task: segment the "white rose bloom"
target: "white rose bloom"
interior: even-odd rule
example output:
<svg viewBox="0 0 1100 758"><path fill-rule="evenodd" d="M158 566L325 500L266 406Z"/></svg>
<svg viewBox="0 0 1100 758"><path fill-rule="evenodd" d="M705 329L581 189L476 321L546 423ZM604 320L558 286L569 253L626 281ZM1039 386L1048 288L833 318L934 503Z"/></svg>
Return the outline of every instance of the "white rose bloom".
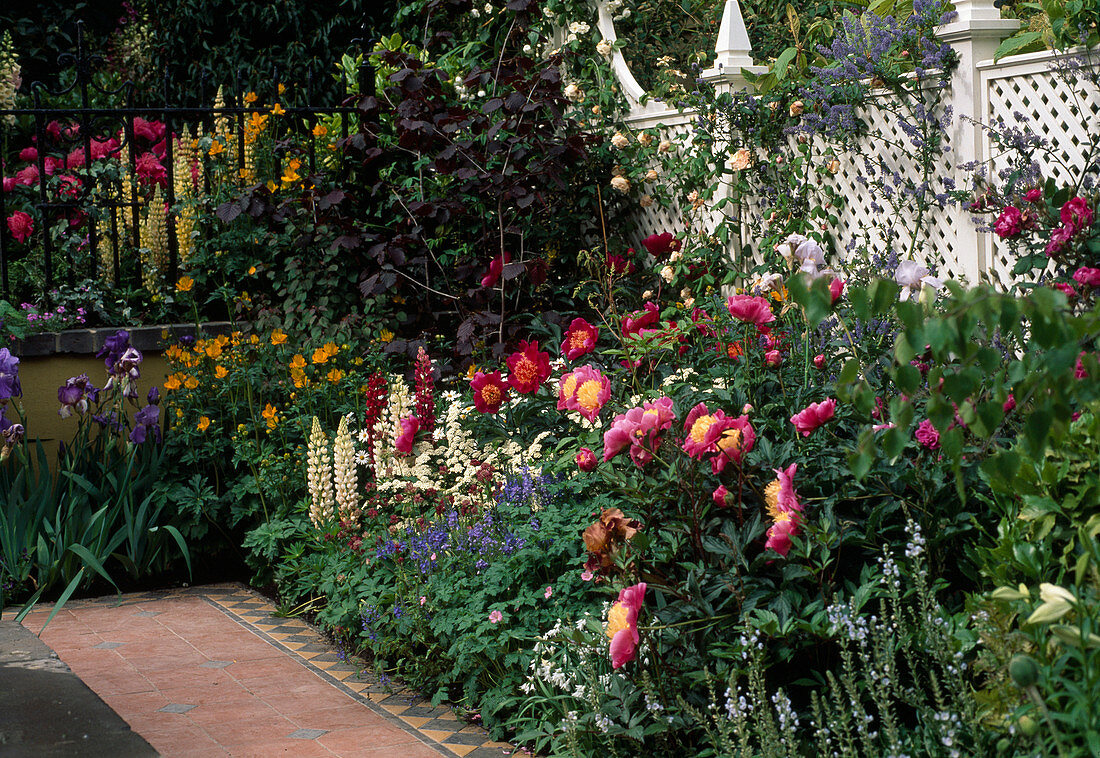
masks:
<svg viewBox="0 0 1100 758"><path fill-rule="evenodd" d="M673 270L670 266L666 266L661 269L659 273L661 277L665 282L670 283L674 280L675 274Z"/></svg>
<svg viewBox="0 0 1100 758"><path fill-rule="evenodd" d="M611 43L606 40L602 40L596 45L596 49L599 54L605 57L609 57L612 53L613 49Z"/></svg>

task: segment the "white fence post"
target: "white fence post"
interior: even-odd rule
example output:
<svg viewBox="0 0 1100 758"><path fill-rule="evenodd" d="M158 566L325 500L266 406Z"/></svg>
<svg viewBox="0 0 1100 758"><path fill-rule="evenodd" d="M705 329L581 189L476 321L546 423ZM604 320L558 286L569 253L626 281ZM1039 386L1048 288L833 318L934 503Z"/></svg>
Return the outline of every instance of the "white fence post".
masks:
<svg viewBox="0 0 1100 758"><path fill-rule="evenodd" d="M992 58L998 45L1020 27L1020 21L1001 18L1000 11L991 0L955 0L956 20L938 28L938 37L953 48L959 56L959 65L953 75L949 103L953 106L954 116L950 126L951 163L955 168L954 177L961 188L970 175L957 167L971 162L986 162L989 157L985 154L982 129L969 118L986 124L992 115L983 111L982 79L978 64ZM955 253L959 267L966 275L971 285L977 283L988 269L990 241L987 234L979 232L971 220L971 212L965 206L957 208Z"/></svg>
<svg viewBox="0 0 1100 758"><path fill-rule="evenodd" d="M702 72L701 79L713 85L718 92L735 92L752 87L742 70L757 74L766 72L768 67L755 65L751 55L752 47L739 5L738 0L726 0L715 48L716 58L712 67ZM742 253L742 207L740 198L733 198L730 189L727 185L720 188L714 201L726 199L734 200L722 212L725 218L736 220L737 234L732 237L728 251L732 261L739 259ZM712 214L712 222L718 221L720 217Z"/></svg>

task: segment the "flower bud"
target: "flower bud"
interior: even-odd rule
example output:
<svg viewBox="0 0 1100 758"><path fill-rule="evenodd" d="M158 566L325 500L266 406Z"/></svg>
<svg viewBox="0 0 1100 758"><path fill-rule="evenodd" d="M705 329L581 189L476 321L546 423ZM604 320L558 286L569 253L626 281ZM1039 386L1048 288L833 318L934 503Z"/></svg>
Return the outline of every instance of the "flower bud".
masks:
<svg viewBox="0 0 1100 758"><path fill-rule="evenodd" d="M597 467L597 460L593 451L588 448L582 448L577 454L575 459L579 469L584 472L591 472Z"/></svg>
<svg viewBox="0 0 1100 758"><path fill-rule="evenodd" d="M1009 674L1013 681L1019 686L1023 688L1029 687L1035 685L1039 677L1039 669L1034 659L1025 654L1016 654L1010 661L1008 668Z"/></svg>

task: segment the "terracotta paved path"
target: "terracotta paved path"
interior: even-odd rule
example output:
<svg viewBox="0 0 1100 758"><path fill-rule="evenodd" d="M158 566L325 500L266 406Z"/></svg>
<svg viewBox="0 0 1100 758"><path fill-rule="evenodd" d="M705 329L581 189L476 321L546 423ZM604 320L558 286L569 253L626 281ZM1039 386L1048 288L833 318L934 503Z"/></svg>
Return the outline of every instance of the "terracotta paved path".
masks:
<svg viewBox="0 0 1100 758"><path fill-rule="evenodd" d="M485 730L460 722L448 708L434 708L413 692L380 680L342 658L304 621L273 616L274 608L263 598L236 584L69 602L40 636L84 682L165 757L258 756L349 756L399 758L498 758L511 752L507 744L490 742ZM45 607L27 616L23 624L37 633L51 608Z"/></svg>

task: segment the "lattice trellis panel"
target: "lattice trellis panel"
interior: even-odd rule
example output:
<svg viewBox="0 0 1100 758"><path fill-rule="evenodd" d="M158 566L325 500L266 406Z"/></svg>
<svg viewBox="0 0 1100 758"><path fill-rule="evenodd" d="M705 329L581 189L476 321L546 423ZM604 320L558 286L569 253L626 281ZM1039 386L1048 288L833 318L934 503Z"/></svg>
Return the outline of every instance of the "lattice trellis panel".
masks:
<svg viewBox="0 0 1100 758"><path fill-rule="evenodd" d="M1061 184L1076 180L1071 167L1079 171L1086 162L1090 131L1100 130L1100 92L1093 86L1057 75L1047 70L1036 70L1034 63L1016 68L1010 67L989 72L982 82L987 89L988 119L1000 117L1009 125L1015 125L1019 114L1037 136L1044 138L1051 147L1051 153L1036 153L1043 178L1051 177ZM991 234L992 241L987 275L996 285L1007 288L1016 278L1011 274L1016 259L1005 242ZM1008 155L991 154L991 170L994 175L1009 165Z"/></svg>
<svg viewBox="0 0 1100 758"><path fill-rule="evenodd" d="M656 202L647 208L637 207L632 217L632 227L627 237L630 245L637 250L642 250L642 240L652 234L681 231L683 224L683 213L678 202L674 199L671 205ZM648 131L655 130L660 134L659 139L668 139L676 146L688 144L687 139L693 130L694 114L690 112L672 113L652 124L653 119L649 118L629 123L636 128L644 128Z"/></svg>

